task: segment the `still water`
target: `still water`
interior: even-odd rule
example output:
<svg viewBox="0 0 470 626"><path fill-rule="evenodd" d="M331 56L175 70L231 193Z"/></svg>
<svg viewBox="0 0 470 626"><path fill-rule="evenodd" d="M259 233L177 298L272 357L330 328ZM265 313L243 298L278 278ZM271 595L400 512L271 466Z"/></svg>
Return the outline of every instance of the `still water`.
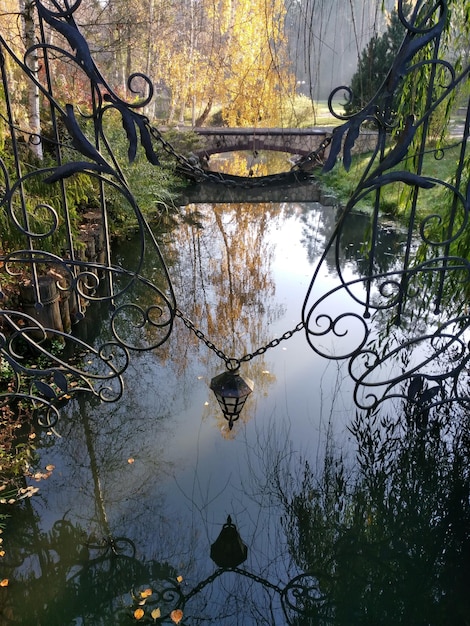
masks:
<svg viewBox="0 0 470 626"><path fill-rule="evenodd" d="M224 371L224 362L178 318L169 341L156 351L135 353L125 376L126 391L120 402L102 405L82 397L69 403L54 432L42 434L37 467L43 474L39 494L29 501L9 531L5 574L11 581L1 623L40 625L158 623L241 625L324 624L461 624L429 616L444 596L452 598L453 614L463 617L461 588L465 558L461 551L468 530L464 513L454 520L463 541L449 541L448 554L462 554L444 558L429 533L430 524L437 534L441 532L439 505L432 500L443 484L438 462L424 475L427 483L421 490L395 446L393 457L414 486L411 495L386 481L390 478L367 446L368 431L354 429L353 387L343 362L321 358L308 345L302 330L264 351L258 351L298 325L302 304L315 267L337 218L335 209L314 203L274 203L260 204L195 204L182 207L178 227L162 236L161 246L175 289L179 308L216 348L233 357L262 352L242 365L241 373L254 381L255 387L233 429L229 429L209 388L211 378ZM210 549L230 514L249 553L240 571L220 573L210 556ZM351 223L343 252L343 272L353 278L361 269L363 236L369 219L358 214ZM97 306L90 308L79 332L99 341L107 333L108 310ZM397 229L382 229L379 252L384 266L391 264L403 238ZM359 479L355 459L359 438L369 452L376 472ZM136 241L130 240L115 247L114 262L126 267L135 256ZM324 290L333 286L334 258L325 262L317 281ZM428 580L439 557L443 564L438 577ZM391 508L379 509L387 497ZM145 259L151 274L154 259ZM452 584L442 581L452 574Z"/></svg>

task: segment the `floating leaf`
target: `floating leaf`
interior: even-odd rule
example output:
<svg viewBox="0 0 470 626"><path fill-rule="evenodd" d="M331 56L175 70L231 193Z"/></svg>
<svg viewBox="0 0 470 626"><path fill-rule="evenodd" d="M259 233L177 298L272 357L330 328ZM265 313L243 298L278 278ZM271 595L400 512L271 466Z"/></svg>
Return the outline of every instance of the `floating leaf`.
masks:
<svg viewBox="0 0 470 626"><path fill-rule="evenodd" d="M0 581L0 587L7 587L9 584L9 579L6 578Z"/></svg>
<svg viewBox="0 0 470 626"><path fill-rule="evenodd" d="M183 611L180 609L175 609L170 613L170 617L172 621L176 624L178 624L182 621L183 617Z"/></svg>
<svg viewBox="0 0 470 626"><path fill-rule="evenodd" d="M5 552L4 550L0 550L0 558L5 556Z"/></svg>
<svg viewBox="0 0 470 626"><path fill-rule="evenodd" d="M161 612L159 608L155 608L157 609L152 610L151 615L151 617L155 620L159 619L161 616Z"/></svg>
<svg viewBox="0 0 470 626"><path fill-rule="evenodd" d="M55 465L51 464L49 464L44 468L49 472L54 470L55 469Z"/></svg>
<svg viewBox="0 0 470 626"><path fill-rule="evenodd" d="M127 461L128 463L129 464L133 464L135 461L135 459L131 457L130 458L129 457Z"/></svg>
<svg viewBox="0 0 470 626"><path fill-rule="evenodd" d="M142 608L138 608L134 611L134 615L135 619L139 620L143 617L145 613L143 609Z"/></svg>
<svg viewBox="0 0 470 626"><path fill-rule="evenodd" d="M183 578L180 574L176 579L178 583L181 583L183 580Z"/></svg>
<svg viewBox="0 0 470 626"><path fill-rule="evenodd" d="M148 588L140 592L140 596L143 598L146 598L151 596L153 592L152 593L152 589Z"/></svg>

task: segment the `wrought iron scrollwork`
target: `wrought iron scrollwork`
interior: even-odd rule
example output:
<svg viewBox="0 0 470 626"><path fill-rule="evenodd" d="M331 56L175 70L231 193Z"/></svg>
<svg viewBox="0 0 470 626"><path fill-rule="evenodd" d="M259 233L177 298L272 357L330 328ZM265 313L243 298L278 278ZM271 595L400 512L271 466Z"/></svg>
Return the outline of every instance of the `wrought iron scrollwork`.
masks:
<svg viewBox="0 0 470 626"><path fill-rule="evenodd" d="M467 147L469 135L470 113L468 108L462 135L454 140L461 149L453 182L444 181L426 173L423 163L425 152L432 152L437 160L443 156L441 148L430 148L427 139L430 118L436 111L469 76L469 66L458 71L449 61L439 58L439 46L448 13L447 2L442 1L434 3L417 2L410 17L405 15L403 2L399 2L399 14L406 31L402 45L380 90L362 110L349 116L335 111L333 102L340 92L352 98L349 87L337 87L329 98L330 111L343 123L334 130L324 170L329 171L340 157L346 170L351 166L352 152L362 127L369 124L377 131L377 143L351 198L342 211L334 232L316 268L304 302L302 316L305 325L307 341L316 352L327 358L347 361L349 372L355 383L355 402L359 408L371 410L387 399L398 398L413 402L413 381L424 378L434 386L432 406L455 402L467 404L468 393L459 379L466 370L469 358L467 331L470 321L464 299L458 297L470 282L468 253L456 254L459 238L463 238L468 226L469 211ZM385 271L379 267L376 252L381 214L381 190L398 181L409 188L408 229L404 253ZM359 202L366 197L370 202L371 212L370 229L363 252L365 270L360 278L349 279L341 267L342 242L347 232L349 218ZM404 119L394 110L396 93L411 76L416 81L427 80L426 105L420 116L408 114ZM446 213L419 218L417 209L421 196L444 189L451 198ZM319 275L333 251L335 260L335 287L326 293L321 289ZM444 82L437 70L443 70L447 76ZM432 50L432 55L423 56L424 50Z"/></svg>
<svg viewBox="0 0 470 626"><path fill-rule="evenodd" d="M9 232L5 234L1 259L5 299L12 279L30 289L28 310L6 306L0 310L0 348L3 360L14 374L9 388L2 396L3 401L29 400L40 415L39 422L48 428L55 423L60 405L78 391L86 391L108 402L122 395L122 377L133 350L146 350L163 345L170 335L178 311L169 273L154 235L136 201L106 133L107 115L119 115L127 140L127 160L134 161L140 147L150 164L158 165L157 145L173 156L183 171L200 180L240 184L207 171L176 151L139 111L151 101L154 87L146 76L137 72L128 78L129 93L137 93L136 83L144 84L143 96L128 103L114 91L96 65L88 45L74 18L81 1L72 4L35 2L39 38L20 54L0 36L0 67L4 96L1 118L11 146L14 165L0 162L0 208L9 219ZM439 56L439 46L448 15L447 1L418 1L408 17L400 0L398 10L406 33L401 47L380 90L362 110L350 116L335 111L334 102L338 94L351 94L348 87L337 87L328 99L331 112L341 122L321 148L325 155L324 171L331 169L341 155L344 168L351 165L353 149L364 126L372 126L377 136L376 146L316 268L302 308L302 320L293 332L304 328L310 347L327 358L347 360L356 386L356 404L369 409L388 397L407 395L399 387L421 376L443 388L450 387L452 399L463 400L465 395L457 379L468 363L466 331L469 322L466 310L449 306L451 289L468 283L469 261L457 245L468 229L469 191L464 172L468 171L469 112L459 139L460 153L454 181L442 181L424 171L423 165L429 121L439 106L469 77L469 67L458 68ZM381 189L397 181L411 189L407 243L403 257L385 271L378 267L376 249L381 210ZM90 345L45 320L43 312L56 302L68 308L76 321L82 317L87 302L104 302L110 305L108 337L101 346ZM96 259L82 255L67 196L68 185L79 177L85 177L97 186L99 199L94 229L99 241ZM117 193L135 217L140 235L140 250L131 268L112 264L107 192ZM363 275L351 281L341 268L341 244L353 209L364 198L370 199L371 226L364 252ZM51 126L46 136L17 121L10 70L13 66L47 105ZM65 60L88 79L91 108L85 113L69 101L64 103L55 92L53 65L59 59ZM396 113L394 96L409 76L422 80L428 80L426 110L418 115ZM446 214L417 218L418 199L440 187L452 197ZM26 169L20 157L25 141L40 146L54 157ZM334 252L337 287L323 294L319 277L326 260ZM54 189L55 203L34 202L29 190L44 184ZM146 273L144 261L150 250L159 268L158 284ZM410 312L410 302L427 313L420 326ZM417 231L425 250L417 261L413 234ZM434 393L433 401L438 404L443 393ZM288 176L302 176L301 167ZM440 159L443 150L431 148ZM30 61L39 56L39 67ZM49 280L51 293L43 290ZM429 351L414 349L426 345Z"/></svg>
<svg viewBox="0 0 470 626"><path fill-rule="evenodd" d="M29 289L28 299L18 308L1 307L0 316L0 347L3 366L11 369L12 381L1 399L6 402L29 401L41 426L50 427L56 423L59 408L74 394L86 391L105 401L114 401L123 394L122 376L133 350L147 350L162 345L171 333L175 312L175 299L167 268L152 231L134 197L105 131L106 115L119 114L128 142L127 159L132 163L140 145L151 165L159 164L155 146L155 131L151 130L147 118L138 111L152 99L153 87L149 79L141 74L133 74L128 81L131 94L136 79L146 82L146 97L127 103L115 93L97 67L88 46L75 21L74 15L81 2L60 5L35 2L38 40L20 55L0 36L0 64L5 102L1 120L14 157L14 166L1 162L1 209L9 219L10 231L2 237L1 263L4 274L2 296L6 300L13 282ZM111 263L111 238L106 197L109 190L118 194L134 216L140 233L140 251L131 267L119 267ZM84 176L93 181L99 197L92 233L98 249L95 256L83 254L83 239L72 223L73 217L68 198L68 184ZM11 80L11 66L47 106L52 129L41 135L17 122L15 115L14 89ZM73 64L89 80L90 112L83 113L77 105L62 102L56 92L52 68L57 59ZM108 302L110 309L108 339L100 346L74 337L63 318L66 307L68 320L76 321L84 317L84 310L89 302ZM36 162L28 170L23 164L24 138L31 144L39 144L54 158ZM54 190L55 206L42 203L35 206L31 189L45 184ZM159 272L159 284L146 274L143 260L150 250ZM29 61L34 57L40 57L39 70ZM60 312L48 312L60 304Z"/></svg>

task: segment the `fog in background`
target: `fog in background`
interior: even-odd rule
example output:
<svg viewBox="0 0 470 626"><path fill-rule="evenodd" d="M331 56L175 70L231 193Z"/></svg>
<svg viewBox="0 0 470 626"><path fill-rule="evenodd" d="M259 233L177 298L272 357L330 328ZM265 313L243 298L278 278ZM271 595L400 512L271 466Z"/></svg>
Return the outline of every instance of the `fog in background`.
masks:
<svg viewBox="0 0 470 626"><path fill-rule="evenodd" d="M291 49L291 56L299 85L299 93L309 96L314 100L326 100L333 88L344 84L348 85L358 63L358 58L372 36L377 33L381 34L386 29L388 12L396 6L395 0L384 0L385 10L383 12L381 0L288 0L288 16L286 22L287 34Z"/></svg>

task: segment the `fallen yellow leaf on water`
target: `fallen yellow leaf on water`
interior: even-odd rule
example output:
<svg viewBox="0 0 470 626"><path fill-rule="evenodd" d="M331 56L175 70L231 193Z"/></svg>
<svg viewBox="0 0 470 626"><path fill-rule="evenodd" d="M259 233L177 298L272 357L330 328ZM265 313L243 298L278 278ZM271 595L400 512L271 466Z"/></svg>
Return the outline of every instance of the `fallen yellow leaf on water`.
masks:
<svg viewBox="0 0 470 626"><path fill-rule="evenodd" d="M178 624L182 621L183 617L183 611L179 609L178 609L171 611L170 616L171 620L176 624Z"/></svg>
<svg viewBox="0 0 470 626"><path fill-rule="evenodd" d="M127 464L133 464L135 460L135 459L131 457L132 458L129 458L127 462L129 463Z"/></svg>
<svg viewBox="0 0 470 626"><path fill-rule="evenodd" d="M140 596L143 598L146 598L152 595L152 589L148 588L140 592Z"/></svg>
<svg viewBox="0 0 470 626"><path fill-rule="evenodd" d="M135 619L139 620L140 619L144 616L144 611L142 608L138 608L134 611L134 615Z"/></svg>
<svg viewBox="0 0 470 626"><path fill-rule="evenodd" d="M152 610L151 615L151 617L155 620L161 617L161 612L159 608L155 608L157 609Z"/></svg>
<svg viewBox="0 0 470 626"><path fill-rule="evenodd" d="M6 578L0 581L0 587L7 587L9 584L9 579L6 579Z"/></svg>
<svg viewBox="0 0 470 626"><path fill-rule="evenodd" d="M45 469L48 471L53 471L55 469L55 465L51 464L50 464L45 467Z"/></svg>
<svg viewBox="0 0 470 626"><path fill-rule="evenodd" d="M5 556L5 552L4 550L0 550L0 558Z"/></svg>
<svg viewBox="0 0 470 626"><path fill-rule="evenodd" d="M176 579L178 583L181 583L183 580L183 578L180 574Z"/></svg>

